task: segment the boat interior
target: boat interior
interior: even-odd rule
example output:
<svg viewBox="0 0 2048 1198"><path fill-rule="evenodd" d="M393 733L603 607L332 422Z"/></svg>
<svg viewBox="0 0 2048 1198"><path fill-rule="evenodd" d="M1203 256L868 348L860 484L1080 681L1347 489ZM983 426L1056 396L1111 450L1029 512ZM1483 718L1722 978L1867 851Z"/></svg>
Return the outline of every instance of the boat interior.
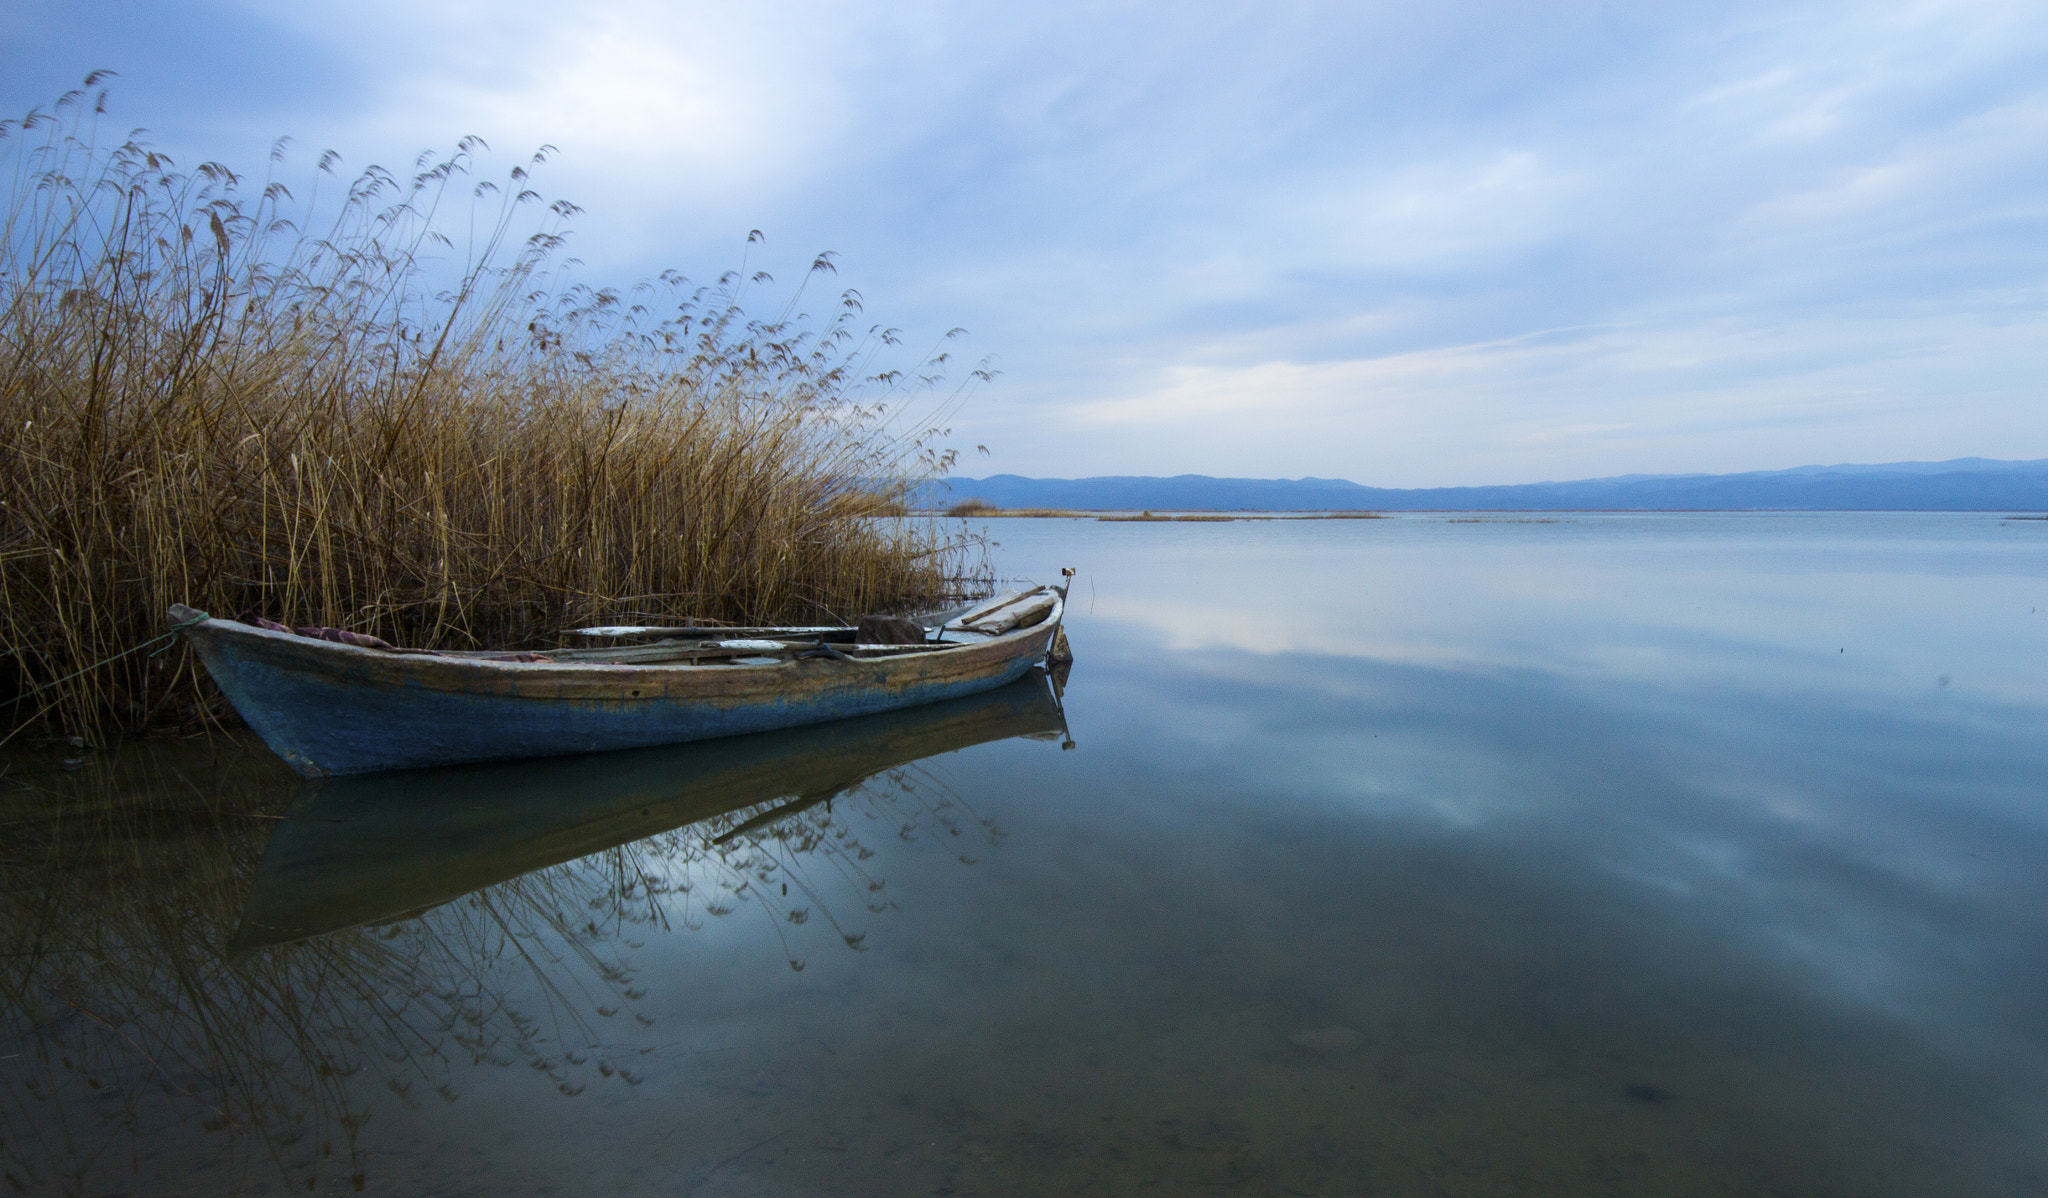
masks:
<svg viewBox="0 0 2048 1198"><path fill-rule="evenodd" d="M867 659L943 651L982 642L1016 629L1032 627L1053 615L1063 591L1056 586L1009 592L984 601L907 618L914 632L922 630L922 639L906 643L862 642L863 625L721 627L613 625L576 629L569 634L595 643L588 646L546 650L543 657L554 662L635 665L661 664L750 665L777 663L799 657ZM481 651L445 655L487 658L502 655Z"/></svg>

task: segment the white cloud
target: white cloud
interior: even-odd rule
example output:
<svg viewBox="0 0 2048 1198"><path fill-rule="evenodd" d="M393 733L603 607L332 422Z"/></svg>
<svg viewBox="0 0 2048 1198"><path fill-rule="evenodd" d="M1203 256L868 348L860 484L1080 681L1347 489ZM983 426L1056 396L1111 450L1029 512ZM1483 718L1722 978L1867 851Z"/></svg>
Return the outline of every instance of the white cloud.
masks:
<svg viewBox="0 0 2048 1198"><path fill-rule="evenodd" d="M1004 439L1026 438L1027 451L1057 459L1056 475L1193 472L1271 477L1346 477L1380 487L1535 481L1615 473L1772 468L1814 461L1967 456L1980 441L1951 418L1959 395L2005 412L1997 440L1999 456L2048 456L2048 411L2036 402L2038 347L2048 341L2048 323L2036 295L2018 303L2024 317L2005 323L1944 319L1916 309L1867 318L1804 318L1793 324L1742 322L1697 316L1327 362L1267 361L1239 365L1175 364L1128 376L1121 391L1059 404L1049 425L1037 406L1026 412L1049 432L1041 441L1021 421L1000 428ZM988 441L978 418L967 422L967 436Z"/></svg>
<svg viewBox="0 0 2048 1198"><path fill-rule="evenodd" d="M474 131L498 148L503 169L544 141L562 149L536 186L585 206L573 244L593 276L620 283L671 266L703 279L736 264L747 228L770 234L756 261L787 279L829 247L877 321L904 326L917 345L960 323L1006 372L956 428L998 450L987 466L1027 473L1355 474L1379 482L1449 483L1944 454L2048 455L2038 396L2042 280L2048 276L2047 11L2001 0L1931 3L1825 0L1626 10L1595 2L1436 8L1383 4L1010 7L656 4L244 2L219 54L249 64L318 50L324 76L222 106L208 64L161 53L103 62L104 34L83 4L46 0L35 56L67 53L208 109L184 129L240 125L392 166Z"/></svg>
<svg viewBox="0 0 2048 1198"><path fill-rule="evenodd" d="M444 145L462 133L478 133L514 156L546 143L560 147L569 179L605 181L605 195L580 197L636 207L668 195L704 199L778 189L796 193L812 185L844 139L850 109L831 46L846 24L845 10L822 4L779 14L764 9L646 3L586 4L409 4L381 0L368 4L311 3L260 12L303 33L344 43L365 69L386 71L385 81L333 133L356 144L391 147Z"/></svg>
<svg viewBox="0 0 2048 1198"><path fill-rule="evenodd" d="M1565 211L1586 185L1544 161L1540 151L1504 148L1465 162L1439 160L1410 164L1397 169L1353 170L1291 205L1281 220L1301 226L1318 262L1354 269L1455 271L1495 263L1555 236L1569 227Z"/></svg>

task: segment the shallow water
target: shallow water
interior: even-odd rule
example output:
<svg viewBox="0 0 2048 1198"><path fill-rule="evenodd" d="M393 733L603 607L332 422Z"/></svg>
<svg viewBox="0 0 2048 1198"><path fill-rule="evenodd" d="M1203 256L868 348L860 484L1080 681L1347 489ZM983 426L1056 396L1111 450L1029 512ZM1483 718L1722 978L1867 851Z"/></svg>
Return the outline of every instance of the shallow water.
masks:
<svg viewBox="0 0 2048 1198"><path fill-rule="evenodd" d="M1377 521L1132 524L994 521L1003 571L1044 580L1072 564L1075 667L1058 710L1041 682L981 705L804 737L301 788L251 745L135 747L62 772L55 749L8 762L0 1123L7 1179L33 1193L711 1194L1237 1192L1266 1194L2031 1195L2048 1191L2048 523L1966 515L1644 515L1454 518L1422 515ZM97 813L54 823L43 815L54 792Z"/></svg>

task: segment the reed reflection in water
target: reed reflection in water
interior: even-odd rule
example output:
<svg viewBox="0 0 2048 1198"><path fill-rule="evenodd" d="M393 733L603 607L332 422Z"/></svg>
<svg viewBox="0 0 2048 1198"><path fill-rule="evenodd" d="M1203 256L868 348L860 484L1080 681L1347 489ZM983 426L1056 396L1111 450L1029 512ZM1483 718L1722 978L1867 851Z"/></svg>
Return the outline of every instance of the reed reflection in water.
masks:
<svg viewBox="0 0 2048 1198"><path fill-rule="evenodd" d="M1066 727L1050 682L1038 674L988 695L828 726L625 754L301 783L251 741L132 749L72 775L51 769L48 754L17 755L6 778L11 837L0 863L5 1104L0 1110L6 1180L17 1189L81 1194L124 1191L144 1180L164 1192L360 1189L373 1180L358 1134L371 1114L459 1100L481 1066L526 1066L571 1098L593 1085L636 1086L641 1077L593 1023L634 1011L645 996L631 956L643 937L738 915L800 971L817 951L862 949L868 920L891 909L869 839L936 840L965 862L1001 832L917 762L1005 737L1061 740Z"/></svg>

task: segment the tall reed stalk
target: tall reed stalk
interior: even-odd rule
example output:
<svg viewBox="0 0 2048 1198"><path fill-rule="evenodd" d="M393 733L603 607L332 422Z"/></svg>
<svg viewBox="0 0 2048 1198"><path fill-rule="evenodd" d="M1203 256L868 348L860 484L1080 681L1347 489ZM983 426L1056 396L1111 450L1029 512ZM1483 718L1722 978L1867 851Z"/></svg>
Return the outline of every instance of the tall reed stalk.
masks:
<svg viewBox="0 0 2048 1198"><path fill-rule="evenodd" d="M949 466L940 427L971 385L943 389L944 352L907 371L881 369L897 335L863 321L854 291L821 323L796 312L801 287L774 319L749 319L738 305L749 280L733 273L702 289L671 273L625 292L567 284L556 261L574 206L540 202L522 165L503 186L474 178L475 139L401 177L374 167L342 186L325 154L303 203L275 179L258 183L214 162L185 171L133 135L110 148L95 133L106 95L78 91L0 131L0 702L0 728L50 715L72 731L189 718L212 701L183 650L87 668L160 632L170 603L356 629L415 646L544 645L564 626L617 617L770 621L929 603L956 589L973 546L931 524L893 518L908 483Z"/></svg>

